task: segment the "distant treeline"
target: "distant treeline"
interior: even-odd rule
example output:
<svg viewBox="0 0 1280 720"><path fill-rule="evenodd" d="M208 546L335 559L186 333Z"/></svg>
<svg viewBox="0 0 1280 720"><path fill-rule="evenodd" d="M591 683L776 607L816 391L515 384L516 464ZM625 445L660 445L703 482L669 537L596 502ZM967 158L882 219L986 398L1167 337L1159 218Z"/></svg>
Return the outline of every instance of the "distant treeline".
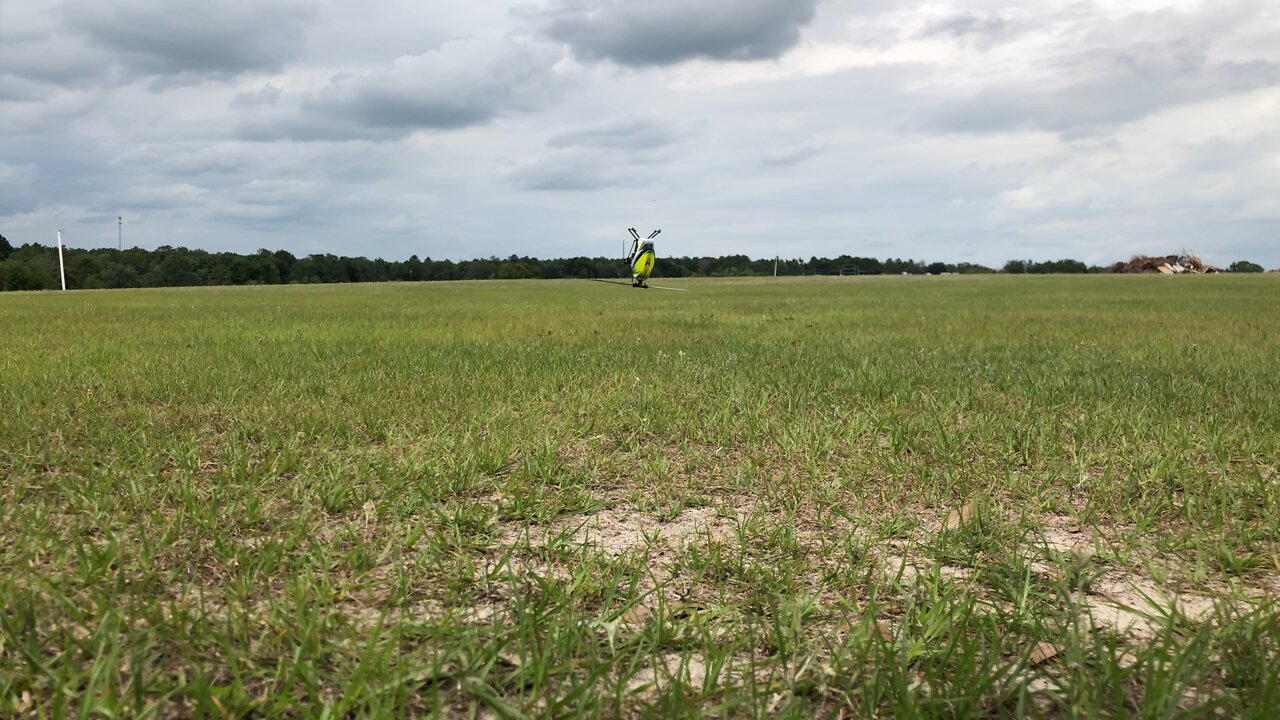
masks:
<svg viewBox="0 0 1280 720"><path fill-rule="evenodd" d="M421 259L414 255L404 262L320 254L297 257L286 251L261 250L249 255L165 246L152 250L133 248L125 250L63 248L68 289L311 283L332 283L547 278L614 278L628 275L625 262L613 257L545 259L517 256L460 261ZM977 264L932 262L892 258L884 260L843 255L836 258L785 259L776 261L777 275L822 275L984 273L1098 273L1107 269L1073 260L1046 261L1010 260L999 270ZM15 249L0 235L0 290L52 289L59 286L57 248L29 243ZM661 277L689 277L762 276L775 274L775 260L754 260L742 254L722 257L658 258L654 274Z"/></svg>

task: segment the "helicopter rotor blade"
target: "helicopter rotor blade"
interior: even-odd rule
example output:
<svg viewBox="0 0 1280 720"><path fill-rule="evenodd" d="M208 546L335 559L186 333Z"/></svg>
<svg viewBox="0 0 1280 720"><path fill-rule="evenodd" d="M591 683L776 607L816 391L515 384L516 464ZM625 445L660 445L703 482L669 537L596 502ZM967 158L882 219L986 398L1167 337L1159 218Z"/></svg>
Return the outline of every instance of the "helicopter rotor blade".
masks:
<svg viewBox="0 0 1280 720"><path fill-rule="evenodd" d="M598 278L585 278L590 281L620 285L630 287L634 287L633 283L621 280L606 279ZM677 291L688 291L688 288L679 288L666 286L650 285L645 286L654 289L659 289Z"/></svg>

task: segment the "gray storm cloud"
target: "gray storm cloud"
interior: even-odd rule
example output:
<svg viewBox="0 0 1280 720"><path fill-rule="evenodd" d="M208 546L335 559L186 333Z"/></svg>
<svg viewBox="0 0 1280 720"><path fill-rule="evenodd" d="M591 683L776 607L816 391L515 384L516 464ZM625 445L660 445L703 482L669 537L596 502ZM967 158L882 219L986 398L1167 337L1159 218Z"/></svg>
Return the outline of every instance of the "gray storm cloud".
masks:
<svg viewBox="0 0 1280 720"><path fill-rule="evenodd" d="M1211 62L1203 51L1182 40L1103 51L1084 59L1070 57L1065 77L1055 82L1023 83L1015 85L994 85L982 89L970 99L940 109L934 120L939 129L966 132L1002 132L1020 129L1044 129L1071 137L1089 134L1135 120L1169 107L1222 97L1280 84L1280 64L1261 60L1246 62Z"/></svg>
<svg viewBox="0 0 1280 720"><path fill-rule="evenodd" d="M552 47L513 38L490 40L452 41L429 53L400 57L388 66L359 73L340 73L320 90L305 97L297 107L250 121L241 128L241 136L255 140L384 140L398 138L418 130L448 130L483 124L505 113L533 110L549 102L559 92L559 80L553 68L562 56Z"/></svg>
<svg viewBox="0 0 1280 720"><path fill-rule="evenodd" d="M603 126L572 130L561 133L548 140L548 146L553 148L582 147L589 147L634 150L646 150L662 147L676 142L680 137L674 129L652 121L642 120L621 122Z"/></svg>
<svg viewBox="0 0 1280 720"><path fill-rule="evenodd" d="M130 74L172 76L233 75L247 71L276 71L304 51L307 30L318 17L314 3L298 0L230 0L208 3L175 3L164 0L125 0L107 3L90 0L71 0L63 6L66 28L85 37L90 44L110 51Z"/></svg>
<svg viewBox="0 0 1280 720"><path fill-rule="evenodd" d="M578 57L590 60L608 59L623 65L640 66L663 66L695 58L725 60L754 60L778 57L799 42L801 29L813 20L817 0L652 0L645 2L618 0L577 0L558 4L541 15L543 30L547 36L567 44Z"/></svg>
<svg viewBox="0 0 1280 720"><path fill-rule="evenodd" d="M614 188L643 186L653 181L650 176L631 167L615 163L601 162L598 158L576 153L542 159L514 170L509 177L521 189L533 191L564 192L595 192Z"/></svg>
<svg viewBox="0 0 1280 720"><path fill-rule="evenodd" d="M966 12L945 17L929 23L924 30L923 36L945 36L971 43L981 49L987 49L999 44L1016 38L1029 29L1029 23L1018 19L1013 19L993 14L983 14L975 12Z"/></svg>

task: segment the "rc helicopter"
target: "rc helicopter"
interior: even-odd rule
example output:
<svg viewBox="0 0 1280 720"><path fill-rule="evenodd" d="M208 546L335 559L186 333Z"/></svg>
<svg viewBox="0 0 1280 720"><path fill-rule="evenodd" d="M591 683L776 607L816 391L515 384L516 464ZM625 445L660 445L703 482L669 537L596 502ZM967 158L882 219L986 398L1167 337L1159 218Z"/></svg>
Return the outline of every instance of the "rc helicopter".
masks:
<svg viewBox="0 0 1280 720"><path fill-rule="evenodd" d="M648 284L648 279L653 271L656 261L656 253L654 247L653 238L660 234L661 230L655 230L647 237L642 239L637 230L633 228L627 228L633 239L626 260L630 268L632 276L631 287L646 289L651 288L669 290L686 291L686 289L653 285ZM593 279L599 282L607 282L626 286L625 282L603 279Z"/></svg>
<svg viewBox="0 0 1280 720"><path fill-rule="evenodd" d="M643 241L634 227L627 229L633 238L629 255L629 264L633 278L632 287L647 288L647 281L655 265L656 257L653 240L662 231L659 229L655 230Z"/></svg>

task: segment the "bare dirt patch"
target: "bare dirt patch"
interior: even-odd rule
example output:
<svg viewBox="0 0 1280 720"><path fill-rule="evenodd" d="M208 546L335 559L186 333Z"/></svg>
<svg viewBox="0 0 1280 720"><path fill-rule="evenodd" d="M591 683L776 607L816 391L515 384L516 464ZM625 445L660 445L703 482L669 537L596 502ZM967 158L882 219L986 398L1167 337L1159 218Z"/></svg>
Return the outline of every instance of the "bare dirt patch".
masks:
<svg viewBox="0 0 1280 720"><path fill-rule="evenodd" d="M503 529L497 536L498 543L505 545L519 544L527 538L530 544L544 544L553 541L591 547L611 556L618 556L630 551L640 549L659 552L678 548L694 540L719 541L730 535L737 525L738 513L728 516L715 508L699 507L685 510L675 517L664 521L651 514L624 508L610 508L594 513L563 518L547 526L512 526Z"/></svg>
<svg viewBox="0 0 1280 720"><path fill-rule="evenodd" d="M1147 572L1128 565L1121 567L1100 563L1080 599L1081 612L1095 627L1107 629L1136 642L1149 642L1174 618L1195 623L1210 620L1217 602L1252 602L1266 595L1265 589L1274 579L1262 578L1263 587L1240 587L1213 581L1197 583L1193 591L1188 591L1178 564L1167 558L1146 558L1150 562L1165 569L1167 577L1162 583L1154 579ZM928 531L916 533L912 540L892 540L879 543L876 553L882 576L906 585L924 581L934 575L944 581L979 583L980 574L972 568L949 565L927 556L927 547L935 533L953 530L972 520L972 514L962 509L927 525ZM1070 517L1052 515L1041 519L1039 532L1029 536L1022 548L1032 572L1040 576L1059 575L1065 571L1061 561L1091 564L1097 553L1110 546L1106 531L1085 526Z"/></svg>
<svg viewBox="0 0 1280 720"><path fill-rule="evenodd" d="M1072 517L1052 515L1042 519L1042 527L1041 538L1046 548L1055 552L1073 554L1081 557L1094 555L1096 536L1083 525Z"/></svg>
<svg viewBox="0 0 1280 720"><path fill-rule="evenodd" d="M1086 600L1086 611L1096 625L1109 628L1120 634L1141 640L1151 640L1166 618L1174 612L1194 622L1203 621L1213 612L1214 598L1205 595L1185 593L1171 594L1159 587L1149 578L1133 573L1114 571L1094 581Z"/></svg>
<svg viewBox="0 0 1280 720"><path fill-rule="evenodd" d="M692 687L699 688L703 686L706 676L706 666L701 656L695 653L686 655L672 652L662 655L655 659L654 663L638 671L627 683L627 692L651 697L656 696L660 685L678 680Z"/></svg>

